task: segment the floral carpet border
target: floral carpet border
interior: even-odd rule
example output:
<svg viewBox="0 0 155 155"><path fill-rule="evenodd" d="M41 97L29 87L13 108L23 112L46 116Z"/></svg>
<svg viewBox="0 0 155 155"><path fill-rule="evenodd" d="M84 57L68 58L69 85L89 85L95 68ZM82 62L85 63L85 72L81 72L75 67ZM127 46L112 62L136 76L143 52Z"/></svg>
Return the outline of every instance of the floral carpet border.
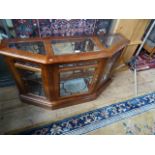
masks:
<svg viewBox="0 0 155 155"><path fill-rule="evenodd" d="M67 135L65 134L73 135L77 135L84 134L88 132L92 131L118 121L127 118L140 114L149 110L155 108L155 92L148 94L134 98L121 102L116 103L108 106L84 113L78 115L62 120L48 124L38 127L27 130L17 133L15 134L22 135Z"/></svg>

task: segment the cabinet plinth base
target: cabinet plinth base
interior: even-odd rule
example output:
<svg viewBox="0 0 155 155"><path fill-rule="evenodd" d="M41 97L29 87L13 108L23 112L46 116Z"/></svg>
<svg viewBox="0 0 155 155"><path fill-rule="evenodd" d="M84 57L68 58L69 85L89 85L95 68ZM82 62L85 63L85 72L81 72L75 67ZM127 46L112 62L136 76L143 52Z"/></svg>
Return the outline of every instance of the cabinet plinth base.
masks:
<svg viewBox="0 0 155 155"><path fill-rule="evenodd" d="M35 97L30 95L25 94L21 94L20 97L21 101L23 101L25 103L36 105L44 108L52 110L56 109L63 108L74 105L90 101L95 100L102 92L111 82L113 80L109 79L105 82L105 83L98 88L94 93L81 96L71 97L73 98L67 98L60 100L54 101L50 101L40 98Z"/></svg>
<svg viewBox="0 0 155 155"><path fill-rule="evenodd" d="M74 105L90 101L95 100L110 83L114 68L117 66L117 63L124 50L124 48L128 45L129 41L120 34L110 34L106 35L63 37L34 38L14 39L10 39L2 41L2 46L0 52L0 54L4 55L4 58L16 82L19 91L20 97L23 102L28 103L49 109L56 109Z"/></svg>

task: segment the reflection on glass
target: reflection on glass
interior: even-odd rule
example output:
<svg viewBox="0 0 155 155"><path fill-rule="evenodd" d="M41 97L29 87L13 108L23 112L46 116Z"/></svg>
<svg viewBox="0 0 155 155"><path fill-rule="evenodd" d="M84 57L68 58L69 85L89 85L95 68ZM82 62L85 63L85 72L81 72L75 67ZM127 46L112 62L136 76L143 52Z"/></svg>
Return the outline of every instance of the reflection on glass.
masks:
<svg viewBox="0 0 155 155"><path fill-rule="evenodd" d="M15 48L21 50L27 51L35 54L46 54L43 42L24 42L20 43L9 43L9 47L11 48Z"/></svg>
<svg viewBox="0 0 155 155"><path fill-rule="evenodd" d="M104 47L108 48L118 43L119 43L119 42L124 40L123 37L118 34L115 34L111 35L107 35L109 36L105 35L99 37L99 38L102 43L104 46Z"/></svg>
<svg viewBox="0 0 155 155"><path fill-rule="evenodd" d="M119 52L114 55L113 56L113 57L109 59L105 68L101 81L101 83L105 82L110 76L110 73L112 68L115 64L115 63L121 54L121 52Z"/></svg>
<svg viewBox="0 0 155 155"><path fill-rule="evenodd" d="M60 96L68 96L78 93L83 93L88 92L88 87L86 83L84 78L76 78L78 79L74 79L66 81L61 81L60 86Z"/></svg>
<svg viewBox="0 0 155 155"><path fill-rule="evenodd" d="M92 40L93 39L88 38L86 39L79 39L67 41L65 40L53 40L52 43L52 47L55 55L71 54L83 52L90 52L90 51L92 52L99 51L99 49L96 45Z"/></svg>
<svg viewBox="0 0 155 155"><path fill-rule="evenodd" d="M24 82L26 89L27 87L28 92L39 96L45 96L42 83L41 74L40 72L35 72L22 69L18 69L19 74L21 75L22 79Z"/></svg>
<svg viewBox="0 0 155 155"><path fill-rule="evenodd" d="M93 77L94 74L95 68L87 68L89 69L84 69L74 70L62 72L60 74L60 96L69 96L75 94L82 93L84 93L88 92L90 84L91 84Z"/></svg>

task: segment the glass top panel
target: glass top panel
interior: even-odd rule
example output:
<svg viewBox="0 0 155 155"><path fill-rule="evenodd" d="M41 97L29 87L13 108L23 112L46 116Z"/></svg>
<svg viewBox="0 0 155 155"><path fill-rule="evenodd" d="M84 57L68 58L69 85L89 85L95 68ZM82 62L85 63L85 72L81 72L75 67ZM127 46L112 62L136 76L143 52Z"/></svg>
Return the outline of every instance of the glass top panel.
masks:
<svg viewBox="0 0 155 155"><path fill-rule="evenodd" d="M46 54L45 49L43 42L24 42L20 43L9 43L9 47L12 48L13 48L26 51L36 54L44 54L42 55Z"/></svg>
<svg viewBox="0 0 155 155"><path fill-rule="evenodd" d="M121 41L125 40L124 39L121 35L117 34L113 34L111 35L104 35L99 37L100 41L101 41L105 48L109 48L118 43Z"/></svg>
<svg viewBox="0 0 155 155"><path fill-rule="evenodd" d="M55 55L73 54L84 52L95 52L100 51L100 50L97 46L93 41L91 38L84 38L86 39L82 39L66 40L54 40L51 42L53 51Z"/></svg>

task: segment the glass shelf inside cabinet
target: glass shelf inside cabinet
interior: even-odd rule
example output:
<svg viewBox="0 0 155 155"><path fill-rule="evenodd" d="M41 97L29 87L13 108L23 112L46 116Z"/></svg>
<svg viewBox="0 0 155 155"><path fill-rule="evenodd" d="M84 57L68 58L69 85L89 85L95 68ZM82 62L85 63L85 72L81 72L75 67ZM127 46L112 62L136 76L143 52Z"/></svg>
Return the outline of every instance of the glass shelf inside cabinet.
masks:
<svg viewBox="0 0 155 155"><path fill-rule="evenodd" d="M100 50L95 43L91 38L87 38L83 39L79 39L65 40L53 40L51 43L53 51L55 55L73 54L83 52L95 52L100 51Z"/></svg>
<svg viewBox="0 0 155 155"><path fill-rule="evenodd" d="M104 35L99 37L100 41L101 41L105 48L109 48L118 43L124 40L124 39L121 35L117 34L113 34L109 35Z"/></svg>
<svg viewBox="0 0 155 155"><path fill-rule="evenodd" d="M89 90L89 86L91 85L93 77L95 70L94 66L93 68L92 66L91 68L75 70L66 71L60 72L60 96L70 96L76 94L87 93Z"/></svg>
<svg viewBox="0 0 155 155"><path fill-rule="evenodd" d="M46 54L45 49L43 42L39 41L37 42L23 42L9 43L9 47L12 48L13 48L26 51L36 54L41 54L45 55Z"/></svg>

